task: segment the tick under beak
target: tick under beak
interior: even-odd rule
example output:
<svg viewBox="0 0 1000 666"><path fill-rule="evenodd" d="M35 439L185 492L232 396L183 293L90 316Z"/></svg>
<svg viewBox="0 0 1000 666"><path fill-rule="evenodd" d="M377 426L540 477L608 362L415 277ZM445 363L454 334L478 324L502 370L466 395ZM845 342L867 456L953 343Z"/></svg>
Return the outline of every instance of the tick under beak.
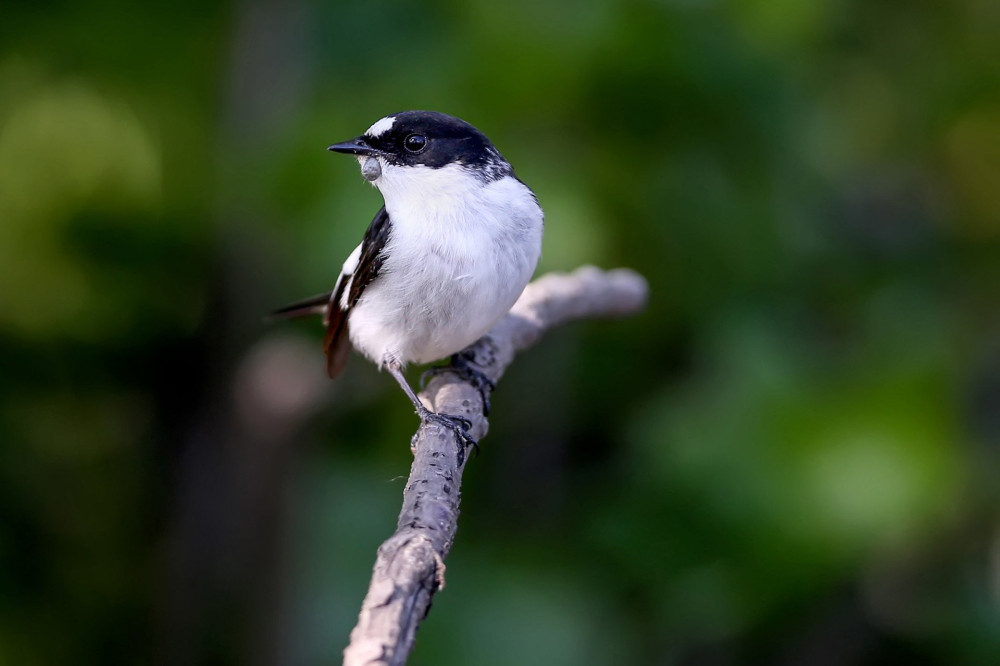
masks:
<svg viewBox="0 0 1000 666"><path fill-rule="evenodd" d="M335 144L328 147L329 151L347 154L367 156L374 156L378 154L378 151L367 143L363 137L359 137L345 142Z"/></svg>

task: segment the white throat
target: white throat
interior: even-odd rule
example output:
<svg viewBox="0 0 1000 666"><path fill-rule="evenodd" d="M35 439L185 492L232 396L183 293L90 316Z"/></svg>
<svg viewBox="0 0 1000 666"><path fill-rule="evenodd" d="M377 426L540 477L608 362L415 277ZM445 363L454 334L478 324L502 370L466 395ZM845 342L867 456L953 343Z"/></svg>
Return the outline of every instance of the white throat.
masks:
<svg viewBox="0 0 1000 666"><path fill-rule="evenodd" d="M465 167L458 164L451 164L438 168L423 166L400 166L389 164L380 158L382 173L373 183L382 194L390 217L399 220L418 210L422 217L461 215L482 200L488 187Z"/></svg>

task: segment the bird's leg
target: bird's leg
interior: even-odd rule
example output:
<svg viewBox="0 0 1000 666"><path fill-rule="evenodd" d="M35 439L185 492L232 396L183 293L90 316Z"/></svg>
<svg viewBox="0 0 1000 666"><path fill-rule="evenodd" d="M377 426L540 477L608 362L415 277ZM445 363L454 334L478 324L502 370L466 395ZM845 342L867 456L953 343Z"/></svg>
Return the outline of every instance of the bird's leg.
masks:
<svg viewBox="0 0 1000 666"><path fill-rule="evenodd" d="M473 365L471 355L467 350L455 354L451 357L449 365L431 367L422 374L420 380L421 391L429 379L442 373L449 372L457 375L472 384L479 392L482 400L484 416L489 416L491 408L489 394L495 389L496 385L487 375Z"/></svg>
<svg viewBox="0 0 1000 666"><path fill-rule="evenodd" d="M406 394L414 406L417 414L422 422L433 422L450 429L458 439L460 447L460 464L464 455L465 448L472 446L478 454L479 447L477 442L468 432L473 425L465 418L433 412L425 407L410 387L402 373L401 365L398 361L392 360L387 362L385 366Z"/></svg>

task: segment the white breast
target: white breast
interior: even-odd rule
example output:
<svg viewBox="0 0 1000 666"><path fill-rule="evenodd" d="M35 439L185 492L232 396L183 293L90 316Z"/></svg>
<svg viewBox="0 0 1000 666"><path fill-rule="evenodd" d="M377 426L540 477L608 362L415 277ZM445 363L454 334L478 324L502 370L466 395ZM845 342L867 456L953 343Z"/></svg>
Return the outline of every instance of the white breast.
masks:
<svg viewBox="0 0 1000 666"><path fill-rule="evenodd" d="M437 169L383 165L383 175L374 183L382 191L392 226L379 276L366 290L350 316L350 335L353 345L380 366L390 359L405 363L428 363L456 353L483 335L509 310L532 276L540 255L543 213L528 188L511 176L484 185L460 164Z"/></svg>

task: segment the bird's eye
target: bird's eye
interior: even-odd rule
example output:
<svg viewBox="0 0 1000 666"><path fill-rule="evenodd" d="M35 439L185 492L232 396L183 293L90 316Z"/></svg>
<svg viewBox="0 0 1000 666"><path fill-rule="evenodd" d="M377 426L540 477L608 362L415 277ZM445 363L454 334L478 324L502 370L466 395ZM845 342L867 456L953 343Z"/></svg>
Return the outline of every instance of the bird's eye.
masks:
<svg viewBox="0 0 1000 666"><path fill-rule="evenodd" d="M424 149L427 143L427 140L425 136L418 134L409 134L404 140L404 146L406 150L412 153L418 153Z"/></svg>

